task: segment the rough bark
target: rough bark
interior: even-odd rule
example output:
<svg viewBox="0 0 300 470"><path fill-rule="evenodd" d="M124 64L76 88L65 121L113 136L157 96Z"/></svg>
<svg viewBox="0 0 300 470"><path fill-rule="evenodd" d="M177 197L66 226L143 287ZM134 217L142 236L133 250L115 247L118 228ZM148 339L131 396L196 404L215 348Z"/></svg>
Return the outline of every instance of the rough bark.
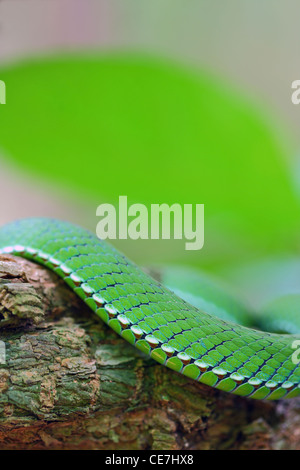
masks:
<svg viewBox="0 0 300 470"><path fill-rule="evenodd" d="M6 362L0 365L0 449L196 449L300 449L300 399L274 403L253 401L217 391L188 379L155 363L142 355L103 324L57 276L46 269L20 258L0 256L0 339L5 342Z"/></svg>

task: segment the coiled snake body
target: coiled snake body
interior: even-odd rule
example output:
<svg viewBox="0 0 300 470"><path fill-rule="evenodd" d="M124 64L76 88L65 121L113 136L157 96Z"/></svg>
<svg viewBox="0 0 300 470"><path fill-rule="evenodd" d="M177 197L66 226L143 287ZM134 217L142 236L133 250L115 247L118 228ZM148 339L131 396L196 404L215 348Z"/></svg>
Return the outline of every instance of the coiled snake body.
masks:
<svg viewBox="0 0 300 470"><path fill-rule="evenodd" d="M145 273L115 249L86 230L66 222L49 219L38 218L21 220L0 228L0 253L18 255L35 261L46 266L63 278L66 282L102 320L126 340L158 362L193 379L221 390L258 399L269 399L290 398L300 395L300 365L292 360L293 351L292 344L300 336L264 332L226 321L204 312L191 305Z"/></svg>

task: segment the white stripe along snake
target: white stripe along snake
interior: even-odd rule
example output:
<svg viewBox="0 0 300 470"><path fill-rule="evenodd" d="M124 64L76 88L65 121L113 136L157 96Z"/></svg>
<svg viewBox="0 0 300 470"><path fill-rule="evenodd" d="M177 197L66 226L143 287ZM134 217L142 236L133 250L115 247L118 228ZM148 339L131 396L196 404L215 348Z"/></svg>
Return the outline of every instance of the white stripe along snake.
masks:
<svg viewBox="0 0 300 470"><path fill-rule="evenodd" d="M126 340L158 362L195 380L221 390L258 399L275 399L297 397L300 393L300 364L295 364L292 358L293 351L292 344L300 336L260 331L222 320L211 314L203 312L185 301L148 275L107 243L100 240L90 232L66 222L42 218L20 220L0 228L0 253L18 255L37 262L51 269L64 279L67 283L102 320Z"/></svg>

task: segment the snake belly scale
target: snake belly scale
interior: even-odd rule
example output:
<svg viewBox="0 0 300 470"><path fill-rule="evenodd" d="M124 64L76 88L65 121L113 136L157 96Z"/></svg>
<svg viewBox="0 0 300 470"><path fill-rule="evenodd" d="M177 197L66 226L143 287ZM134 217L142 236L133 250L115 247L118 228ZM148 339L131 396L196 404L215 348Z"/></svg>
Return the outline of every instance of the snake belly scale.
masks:
<svg viewBox="0 0 300 470"><path fill-rule="evenodd" d="M286 335L260 331L222 320L191 305L176 295L157 281L153 279L111 246L84 229L66 222L43 218L34 218L19 220L0 228L0 254L14 254L37 262L49 268L62 277L65 281L104 322L130 343L159 363L202 383L224 391L257 399L268 399L291 398L300 395L300 364L294 364L292 342L300 338L296 335Z"/></svg>

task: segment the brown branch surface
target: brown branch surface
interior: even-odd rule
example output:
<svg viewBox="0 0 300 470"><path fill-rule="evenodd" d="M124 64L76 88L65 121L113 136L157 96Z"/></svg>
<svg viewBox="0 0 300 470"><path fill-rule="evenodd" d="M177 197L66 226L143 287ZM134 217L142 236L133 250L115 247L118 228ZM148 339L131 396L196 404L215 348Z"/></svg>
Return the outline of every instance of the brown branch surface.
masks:
<svg viewBox="0 0 300 470"><path fill-rule="evenodd" d="M300 449L300 399L275 403L254 401L214 390L186 378L157 364L143 356L103 324L57 276L46 269L20 258L0 256L0 339L5 342L6 362L0 365L0 449L201 449Z"/></svg>

